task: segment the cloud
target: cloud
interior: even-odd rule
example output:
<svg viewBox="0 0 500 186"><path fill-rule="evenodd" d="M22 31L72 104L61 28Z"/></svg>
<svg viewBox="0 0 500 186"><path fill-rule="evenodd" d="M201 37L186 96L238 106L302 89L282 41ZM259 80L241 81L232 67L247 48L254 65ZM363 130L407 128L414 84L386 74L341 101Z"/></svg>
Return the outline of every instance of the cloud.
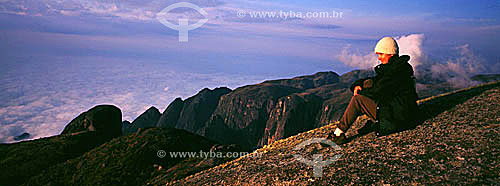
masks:
<svg viewBox="0 0 500 186"><path fill-rule="evenodd" d="M457 57L448 59L445 63L439 63L433 64L429 67L434 78L439 79L445 79L456 88L462 88L477 84L476 82L472 82L469 78L473 75L490 72L485 66L485 60L473 52L468 44L463 44L465 45L458 46L452 49L457 53Z"/></svg>
<svg viewBox="0 0 500 186"><path fill-rule="evenodd" d="M37 58L29 60L7 60L6 64L9 68L9 76L0 76L0 84L7 88L0 90L0 143L7 142L14 142L13 137L26 132L30 133L33 139L55 135L59 134L69 122L80 114L97 105L106 104L115 105L121 109L124 120L132 121L149 107L154 106L162 111L177 97L185 99L195 94L204 87L213 88L224 86L234 88L247 84L259 83L270 76L265 76L236 74L180 72L172 69L169 63L154 61L118 59L97 57L71 58L53 58L48 59Z"/></svg>
<svg viewBox="0 0 500 186"><path fill-rule="evenodd" d="M378 62L377 63L377 58L375 54L371 53L365 55L361 55L351 54L350 49L352 48L351 45L347 45L347 46L343 48L337 58L339 61L349 66L358 68L362 69L366 69L373 68Z"/></svg>
<svg viewBox="0 0 500 186"><path fill-rule="evenodd" d="M102 1L92 0L87 1L81 0L42 0L38 1L22 0L17 0L15 1L0 1L0 12L3 13L23 15L52 16L56 15L73 16L109 17L115 17L128 20L137 21L156 21L156 13L162 9L170 5L181 1L173 0L147 0L143 1L127 0L118 2L113 0L106 0ZM202 7L208 7L219 6L225 4L221 1L215 0L189 0L186 1Z"/></svg>
<svg viewBox="0 0 500 186"><path fill-rule="evenodd" d="M457 88L461 88L476 84L469 79L472 75L483 73L491 73L485 66L485 60L480 56L474 53L469 44L464 44L450 48L444 53L437 55L442 57L440 58L431 57L426 52L424 44L425 38L424 34L409 34L411 35L394 36L399 46L400 51L400 55L410 55L410 63L414 67L416 78L427 78L431 77L434 79L448 82ZM351 48L348 44L336 58L343 63L350 66L363 69L367 69L373 67L378 64L376 56L372 51L365 55L354 54L348 50Z"/></svg>
<svg viewBox="0 0 500 186"><path fill-rule="evenodd" d="M170 5L179 2L175 0L152 0L141 2L130 0L117 2L110 0L100 1L62 0L58 1L48 0L35 1L21 0L0 3L0 12L12 14L21 14L45 18L37 21L37 23L26 29L33 30L31 27L39 27L43 32L51 31L74 34L99 34L106 35L110 33L121 33L127 30L129 34L139 32L143 34L171 32L171 30L163 26L161 31L155 25L160 25L157 19L159 15L176 24L179 18L186 18L193 23L200 19L205 17L196 11L188 8L177 8L166 14L161 14L160 11ZM216 32L232 33L263 34L270 36L282 36L286 33L291 35L312 36L346 35L341 33L332 33L328 31L341 27L321 19L284 18L279 16L271 18L250 18L249 12L269 11L266 5L272 5L276 9L282 8L284 12L298 7L287 7L280 3L274 3L258 1L252 2L226 2L215 0L192 0L187 2L197 5L208 12L208 23L196 31L209 30ZM238 17L238 12L246 12L247 16L242 18ZM129 25L131 24L149 24L147 25ZM70 28L64 25L72 25Z"/></svg>
<svg viewBox="0 0 500 186"><path fill-rule="evenodd" d="M309 24L311 25L306 25L312 28L322 29L331 30L335 29L342 28L342 27L338 25L328 24Z"/></svg>
<svg viewBox="0 0 500 186"><path fill-rule="evenodd" d="M397 37L395 38L397 43L398 43L400 52L400 55L407 55L411 56L410 63L414 68L414 69L426 62L428 61L426 54L425 56L423 50L424 34L409 34L411 35Z"/></svg>

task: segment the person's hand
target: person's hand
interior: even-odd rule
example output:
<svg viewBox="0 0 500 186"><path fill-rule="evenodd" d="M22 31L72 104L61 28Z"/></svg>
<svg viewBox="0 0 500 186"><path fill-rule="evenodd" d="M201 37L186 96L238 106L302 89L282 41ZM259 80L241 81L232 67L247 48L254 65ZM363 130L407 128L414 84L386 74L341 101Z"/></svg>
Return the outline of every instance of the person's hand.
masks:
<svg viewBox="0 0 500 186"><path fill-rule="evenodd" d="M358 95L359 94L358 91L362 90L361 86L356 86L354 89L354 95Z"/></svg>

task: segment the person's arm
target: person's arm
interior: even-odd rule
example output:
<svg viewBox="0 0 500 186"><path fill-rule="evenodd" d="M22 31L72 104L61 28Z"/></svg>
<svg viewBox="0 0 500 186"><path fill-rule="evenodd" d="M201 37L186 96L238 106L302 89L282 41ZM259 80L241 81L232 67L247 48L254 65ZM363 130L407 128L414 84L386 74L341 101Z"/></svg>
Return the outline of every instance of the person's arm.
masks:
<svg viewBox="0 0 500 186"><path fill-rule="evenodd" d="M413 70L411 66L408 65L408 66L402 69L399 69L395 70L391 73L384 74L383 76L377 76L374 78L373 85L371 88L365 88L361 90L361 94L366 95L373 98L379 98L383 96L389 96L393 94L395 90L397 90L399 85L400 86L402 85L401 84L406 82L405 80L413 74Z"/></svg>

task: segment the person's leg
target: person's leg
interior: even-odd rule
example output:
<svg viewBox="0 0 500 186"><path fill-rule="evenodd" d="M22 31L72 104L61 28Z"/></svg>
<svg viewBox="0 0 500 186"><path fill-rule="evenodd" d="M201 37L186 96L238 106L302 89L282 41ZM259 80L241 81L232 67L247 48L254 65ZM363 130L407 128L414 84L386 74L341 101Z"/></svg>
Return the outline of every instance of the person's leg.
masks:
<svg viewBox="0 0 500 186"><path fill-rule="evenodd" d="M371 99L365 96L361 95L356 95L351 98L351 99L349 104L340 122L339 127L343 132L346 132L351 126L357 118L359 115L364 114L362 113L369 115L367 116L375 120L376 120L376 116L377 104Z"/></svg>

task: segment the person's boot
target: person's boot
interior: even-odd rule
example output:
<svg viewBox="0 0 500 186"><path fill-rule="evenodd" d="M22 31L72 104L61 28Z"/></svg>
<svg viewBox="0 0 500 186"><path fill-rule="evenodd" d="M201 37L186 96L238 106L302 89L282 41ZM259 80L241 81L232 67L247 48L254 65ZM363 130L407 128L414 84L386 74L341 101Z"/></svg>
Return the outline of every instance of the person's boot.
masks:
<svg viewBox="0 0 500 186"><path fill-rule="evenodd" d="M327 139L337 144L338 145L343 144L345 141L346 135L345 137L345 132L342 132L338 137L334 132L330 132L327 138Z"/></svg>

